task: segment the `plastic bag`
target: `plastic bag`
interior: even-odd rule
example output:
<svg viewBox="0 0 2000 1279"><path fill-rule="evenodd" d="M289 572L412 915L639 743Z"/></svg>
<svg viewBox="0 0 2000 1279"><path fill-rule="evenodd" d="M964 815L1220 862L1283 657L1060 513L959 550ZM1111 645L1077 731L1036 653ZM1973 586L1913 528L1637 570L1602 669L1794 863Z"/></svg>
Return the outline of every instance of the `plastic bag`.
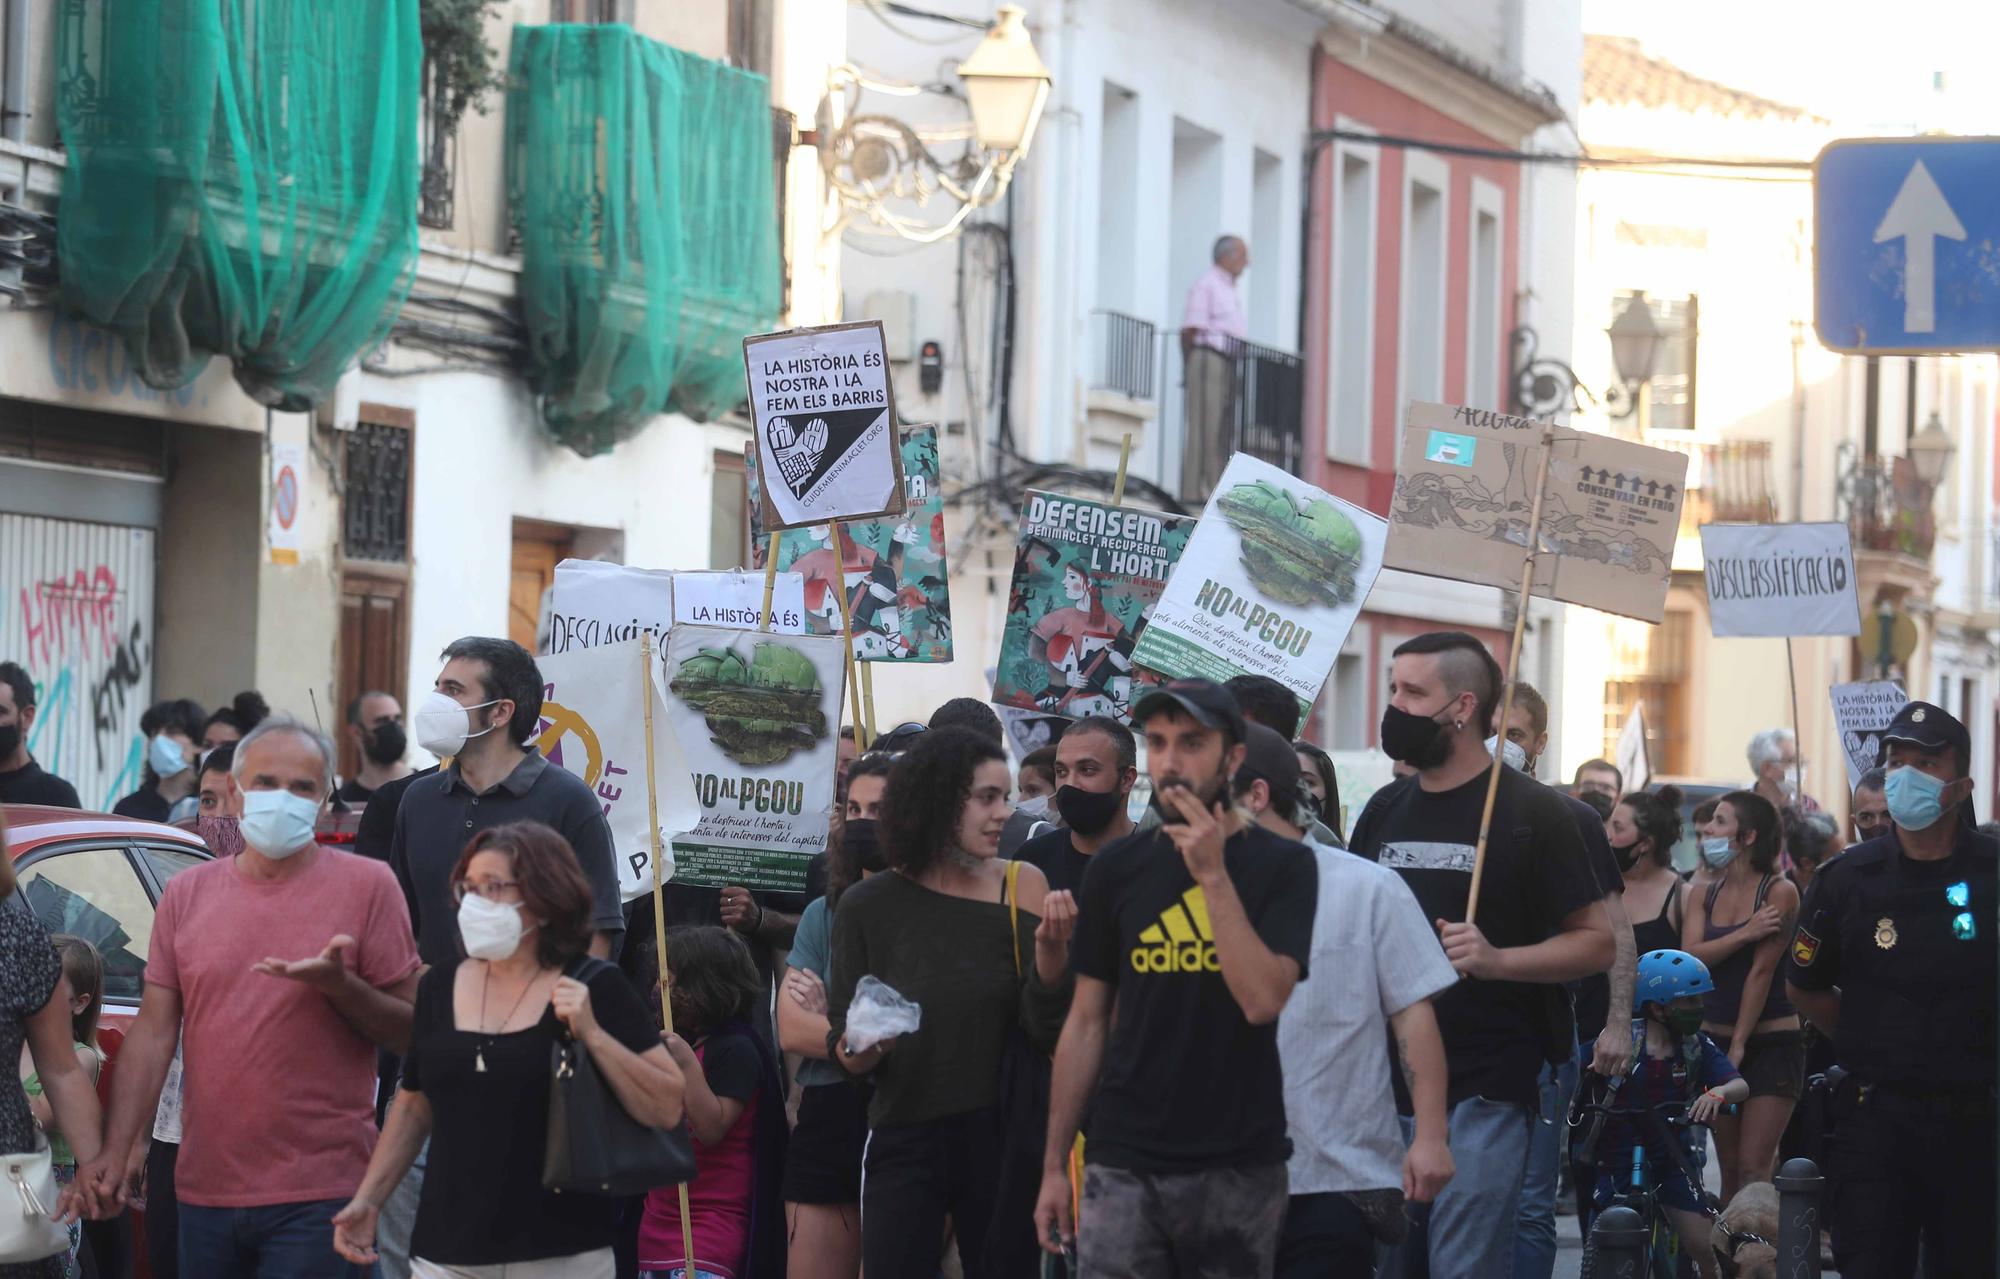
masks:
<svg viewBox="0 0 2000 1279"><path fill-rule="evenodd" d="M858 982L847 1012L844 1039L848 1054L858 1054L899 1035L916 1031L920 1025L921 1008L872 975L862 977Z"/></svg>

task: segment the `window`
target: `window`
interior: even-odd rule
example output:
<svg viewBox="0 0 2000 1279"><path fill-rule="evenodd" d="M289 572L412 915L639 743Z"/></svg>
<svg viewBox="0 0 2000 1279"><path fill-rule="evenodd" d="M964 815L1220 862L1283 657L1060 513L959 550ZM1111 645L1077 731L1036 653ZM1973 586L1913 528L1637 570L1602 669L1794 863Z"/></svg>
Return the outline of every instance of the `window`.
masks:
<svg viewBox="0 0 2000 1279"><path fill-rule="evenodd" d="M1373 147L1342 145L1336 148L1327 368L1331 375L1325 451L1328 459L1366 465L1370 457L1374 358L1375 354L1374 312L1378 218L1378 154Z"/></svg>
<svg viewBox="0 0 2000 1279"><path fill-rule="evenodd" d="M1131 233L1139 218L1139 162L1142 151L1140 137L1141 109L1136 93L1108 81L1102 88L1098 184L1097 305L1099 309L1130 314L1138 309L1140 267L1136 251L1143 239Z"/></svg>
<svg viewBox="0 0 2000 1279"><path fill-rule="evenodd" d="M343 551L347 558L405 564L410 557L411 430L415 416L406 410L363 405L361 419L353 431L346 433L343 485Z"/></svg>
<svg viewBox="0 0 2000 1279"><path fill-rule="evenodd" d="M420 71L422 88L419 119L419 156L420 162L418 223L423 226L448 230L453 225L457 132L450 118L448 103L450 89L442 64L426 57Z"/></svg>
<svg viewBox="0 0 2000 1279"><path fill-rule="evenodd" d="M1687 674L1692 618L1687 611L1670 608L1658 628L1643 623L1615 620L1608 623L1611 659L1610 678L1605 682L1602 758L1616 759L1619 738L1633 706L1643 703L1648 757L1653 775L1684 775L1689 771L1686 748L1688 732Z"/></svg>
<svg viewBox="0 0 2000 1279"><path fill-rule="evenodd" d="M1479 179L1472 180L1472 218L1467 269L1468 296L1466 375L1466 404L1479 408L1504 410L1502 386L1501 312L1503 194L1498 187Z"/></svg>
<svg viewBox="0 0 2000 1279"><path fill-rule="evenodd" d="M578 23L589 24L630 23L633 19L633 0L550 0L550 23Z"/></svg>
<svg viewBox="0 0 2000 1279"><path fill-rule="evenodd" d="M1284 322L1281 294L1288 274L1282 262L1284 208L1282 163L1278 157L1261 149L1253 149L1250 236L1254 256L1248 274L1247 318L1251 337L1262 344L1280 343Z"/></svg>
<svg viewBox="0 0 2000 1279"><path fill-rule="evenodd" d="M1412 149L1407 155L1404 199L1401 382L1399 405L1415 401L1438 402L1444 400L1447 234L1448 167L1435 157Z"/></svg>
<svg viewBox="0 0 2000 1279"><path fill-rule="evenodd" d="M1645 394L1643 425L1650 430L1693 430L1697 427L1696 406L1698 333L1698 297L1675 300L1647 296L1647 302L1663 338ZM1611 314L1616 318L1635 294L1627 291L1614 294Z"/></svg>
<svg viewBox="0 0 2000 1279"><path fill-rule="evenodd" d="M142 994L144 971L154 916L154 905L148 890L122 847L68 850L40 857L18 872L23 897L49 933L73 934L94 945L105 963L105 999L136 1003Z"/></svg>

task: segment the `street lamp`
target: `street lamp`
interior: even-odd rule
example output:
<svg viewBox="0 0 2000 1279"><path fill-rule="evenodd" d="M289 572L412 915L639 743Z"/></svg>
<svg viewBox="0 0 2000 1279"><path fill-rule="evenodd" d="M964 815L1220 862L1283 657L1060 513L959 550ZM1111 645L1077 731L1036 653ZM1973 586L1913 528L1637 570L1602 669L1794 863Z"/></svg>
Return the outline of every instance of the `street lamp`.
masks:
<svg viewBox="0 0 2000 1279"><path fill-rule="evenodd" d="M1938 412L1933 410L1924 426L1908 439L1905 451L1917 478L1930 490L1936 490L1955 451L1955 446L1945 428Z"/></svg>
<svg viewBox="0 0 2000 1279"><path fill-rule="evenodd" d="M1620 385L1607 392L1608 413L1614 420L1630 417L1637 409L1640 391L1651 379L1665 336L1654 318L1651 308L1641 292L1635 292L1607 330ZM1615 407L1620 399L1624 401L1623 408Z"/></svg>
<svg viewBox="0 0 2000 1279"><path fill-rule="evenodd" d="M1050 91L1051 75L1037 54L1025 26L1023 9L1005 4L996 11L995 22L978 48L956 69L963 82L977 142L988 151L1017 154L1027 152Z"/></svg>
<svg viewBox="0 0 2000 1279"><path fill-rule="evenodd" d="M1028 154L1049 93L1052 78L1033 47L1020 7L1002 5L980 45L957 68L962 87L945 84L900 84L877 79L850 65L833 68L815 130L800 134L800 143L818 146L826 181L839 202L839 212L826 234L849 229L933 244L954 235L973 210L993 205L1007 193L1015 166ZM859 111L863 92L905 98L933 95L961 102L965 117L947 124L915 126L893 115ZM934 196L949 200L951 209L943 217L927 216Z"/></svg>

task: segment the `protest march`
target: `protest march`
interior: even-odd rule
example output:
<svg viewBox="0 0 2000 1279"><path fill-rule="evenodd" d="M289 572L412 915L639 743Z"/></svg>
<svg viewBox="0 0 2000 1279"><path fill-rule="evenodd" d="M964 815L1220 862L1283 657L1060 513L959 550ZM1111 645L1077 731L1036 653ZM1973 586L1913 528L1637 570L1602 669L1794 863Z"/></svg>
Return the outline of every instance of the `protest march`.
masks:
<svg viewBox="0 0 2000 1279"><path fill-rule="evenodd" d="M1752 779L1695 794L1655 777L1648 706L1631 706L1604 757L1542 781L1556 706L1518 673L1533 596L1658 622L1686 480L1683 456L1507 414L1411 404L1393 494L1380 514L1237 452L1198 511L1159 510L1090 488L1024 489L989 681L879 735L874 700L914 664L980 661L955 634L945 561L955 545L934 426L902 427L879 376L879 325L747 340L756 436L743 462L759 540L752 563L720 570L568 558L555 567L537 648L474 634L447 645L415 706L373 689L343 710L361 768L344 773L320 720L249 696L210 717L186 699L153 706L144 782L103 818L172 868L148 937L121 932L104 899L45 860L1 867L0 944L40 1161L8 1164L27 1210L0 1230L1 1274L112 1273L274 1275L884 1277L1506 1275L1569 1217L1589 1259L1648 1221L1651 1248L1702 1274L1747 1274L1779 1249L1774 1205L1811 1171L1815 1213L1869 1184L1855 1157L1911 1138L1974 1220L1991 1172L1996 837L1976 819L1963 722L1884 679L1831 684L1849 827L1805 789L1796 679L1748 748ZM1714 634L1778 638L1862 632L1846 525L1706 523L1699 528ZM1316 743L1338 664L1386 573L1509 593L1510 643L1434 628L1393 643L1370 776ZM0 663L0 797L17 849L77 803L22 745L37 685L16 659ZM1978 1229L1924 1226L1932 1274L1985 1254ZM1844 1217L1822 1216L1845 1273L1889 1273ZM788 389L851 371L839 410L798 412ZM100 1033L99 1006L118 985L140 996L115 1041Z"/></svg>

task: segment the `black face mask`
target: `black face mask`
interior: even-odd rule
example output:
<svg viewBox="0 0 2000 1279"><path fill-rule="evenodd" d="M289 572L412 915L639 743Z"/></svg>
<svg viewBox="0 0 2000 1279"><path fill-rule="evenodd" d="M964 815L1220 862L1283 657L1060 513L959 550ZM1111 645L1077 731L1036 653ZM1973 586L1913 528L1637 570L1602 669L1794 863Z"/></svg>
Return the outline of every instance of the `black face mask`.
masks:
<svg viewBox="0 0 2000 1279"><path fill-rule="evenodd" d="M0 760L11 756L20 745L21 737L21 728L19 724L9 724L0 727Z"/></svg>
<svg viewBox="0 0 2000 1279"><path fill-rule="evenodd" d="M1411 713L1391 705L1385 708L1380 729L1381 748L1392 759L1422 770L1435 767L1446 759L1450 751L1449 739L1445 735L1445 725L1428 716Z"/></svg>
<svg viewBox="0 0 2000 1279"><path fill-rule="evenodd" d="M1626 846L1609 845L1622 872L1630 872L1640 858L1639 847L1643 840L1635 840Z"/></svg>
<svg viewBox="0 0 2000 1279"><path fill-rule="evenodd" d="M850 818L845 821L842 832L842 850L859 872L872 873L883 871L886 866L879 841L877 820L864 818Z"/></svg>
<svg viewBox="0 0 2000 1279"><path fill-rule="evenodd" d="M1063 785L1054 794L1054 805L1068 827L1075 832L1088 837L1100 832L1113 822L1125 806L1126 796L1116 790L1101 792L1084 790L1070 785Z"/></svg>
<svg viewBox="0 0 2000 1279"><path fill-rule="evenodd" d="M366 738L365 753L370 760L379 765L391 765L403 759L407 749L407 738L404 728L399 724L392 721L385 721L377 726L373 733Z"/></svg>

